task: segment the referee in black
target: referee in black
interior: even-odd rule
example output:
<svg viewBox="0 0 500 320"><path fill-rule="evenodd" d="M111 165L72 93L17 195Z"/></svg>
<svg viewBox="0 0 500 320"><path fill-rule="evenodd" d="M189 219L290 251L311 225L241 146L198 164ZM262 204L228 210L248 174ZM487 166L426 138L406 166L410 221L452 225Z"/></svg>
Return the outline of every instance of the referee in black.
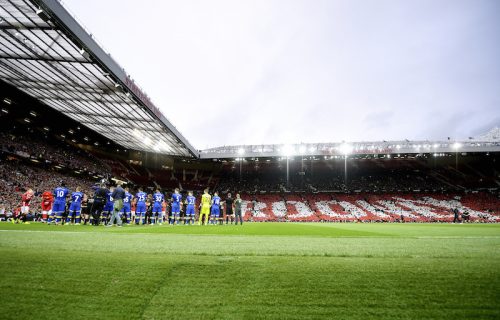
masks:
<svg viewBox="0 0 500 320"><path fill-rule="evenodd" d="M231 193L228 193L225 201L226 217L226 226L229 222L230 221L232 225L234 221L234 216L233 209L234 201L232 197L231 198Z"/></svg>

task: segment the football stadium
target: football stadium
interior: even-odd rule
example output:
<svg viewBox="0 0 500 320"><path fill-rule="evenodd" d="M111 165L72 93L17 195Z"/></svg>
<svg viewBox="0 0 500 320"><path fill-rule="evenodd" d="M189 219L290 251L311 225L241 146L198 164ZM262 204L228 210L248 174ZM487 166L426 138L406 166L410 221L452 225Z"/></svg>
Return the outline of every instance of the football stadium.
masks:
<svg viewBox="0 0 500 320"><path fill-rule="evenodd" d="M296 141L280 141L275 128L263 135L266 141L230 139L226 136L259 134L266 126L238 116L253 112L252 106L230 107L239 111L236 121L249 124L224 128L233 118L206 115L217 110L209 102L197 113L182 109L189 119L205 125L201 130L182 123L175 108L154 103L159 97L152 97L101 44L65 5L57 0L0 0L0 280L0 319L499 319L500 315L500 146L498 55L493 52L486 68L497 76L480 88L490 91L495 103L476 133L418 136L412 140L398 128L392 138L343 139L329 133L329 126L318 128L325 106L307 109L309 132L321 135ZM483 12L480 32L493 43L499 29L491 31L485 21L488 16L499 22L497 1L453 1L453 14ZM109 19L109 28L122 35L128 28L113 23L113 12L95 11L96 20ZM265 113L261 120L279 126L298 111L289 106L281 119ZM272 0L281 15L302 16L308 12L290 9L291 4ZM200 148L205 142L190 143L193 133L213 138L206 148ZM480 118L474 113L463 113L463 122ZM471 71L471 83L487 76ZM407 2L389 1L391 8L407 6ZM131 13L139 24L155 23L141 20L140 13ZM257 91L273 88L268 79ZM332 127L343 125L341 117L330 122ZM450 87L463 80L454 74ZM285 92L295 98L296 91L288 87ZM140 65L162 63L142 60ZM385 126L391 127L384 119L375 118ZM348 7L355 2L336 1ZM291 132L303 129L290 124ZM362 8L369 2L356 1ZM209 15L219 17L216 8ZM222 23L221 30L233 27ZM464 10L468 6L484 10ZM259 29L260 21L250 21Z"/></svg>

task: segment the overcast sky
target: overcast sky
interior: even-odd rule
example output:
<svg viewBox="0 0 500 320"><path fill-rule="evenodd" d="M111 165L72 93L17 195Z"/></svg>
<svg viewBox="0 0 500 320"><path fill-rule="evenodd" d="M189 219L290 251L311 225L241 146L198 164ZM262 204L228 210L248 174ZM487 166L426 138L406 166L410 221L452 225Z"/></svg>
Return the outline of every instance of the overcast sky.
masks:
<svg viewBox="0 0 500 320"><path fill-rule="evenodd" d="M248 0L181 0L173 1L141 0L65 0L65 4L145 91L162 111L196 148L241 144L354 141L401 139L430 139L463 138L482 133L500 123L500 0L352 0L338 1Z"/></svg>

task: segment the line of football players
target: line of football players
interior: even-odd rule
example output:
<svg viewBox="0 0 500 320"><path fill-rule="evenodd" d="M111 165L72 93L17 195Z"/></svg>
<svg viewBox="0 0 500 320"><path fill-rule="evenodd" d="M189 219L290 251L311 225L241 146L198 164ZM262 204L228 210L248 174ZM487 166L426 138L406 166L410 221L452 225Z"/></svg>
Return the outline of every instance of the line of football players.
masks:
<svg viewBox="0 0 500 320"><path fill-rule="evenodd" d="M112 197L113 189L97 188L92 197L85 195L78 186L71 194L65 184L61 183L60 187L55 188L53 192L43 192L42 197L42 221L52 224L61 225L78 224L106 225L113 211L114 202ZM168 199L158 188L153 194L149 194L139 188L134 196L129 189L125 187L125 196L121 213L122 221L127 224L148 225L162 224L167 222L171 225L183 224L187 225L195 224L196 208L197 201L190 190L184 200L177 187ZM225 216L226 224L233 223L236 215L242 225L241 210L241 199L238 194L234 201L229 193L223 203L216 191L212 197L206 188L198 206L199 211L198 224L222 224ZM22 198L24 210L29 210L29 203L33 193L28 191Z"/></svg>

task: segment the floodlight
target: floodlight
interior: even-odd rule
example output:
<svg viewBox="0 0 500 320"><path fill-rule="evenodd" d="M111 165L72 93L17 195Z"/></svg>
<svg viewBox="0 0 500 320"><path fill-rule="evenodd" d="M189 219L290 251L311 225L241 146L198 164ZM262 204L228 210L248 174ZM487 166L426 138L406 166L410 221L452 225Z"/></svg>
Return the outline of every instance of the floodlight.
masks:
<svg viewBox="0 0 500 320"><path fill-rule="evenodd" d="M36 9L36 14L44 21L47 23L50 21L50 17L49 16L44 10L40 9L38 9L37 11Z"/></svg>
<svg viewBox="0 0 500 320"><path fill-rule="evenodd" d="M462 145L458 142L455 142L452 147L453 147L453 149L457 150L461 148Z"/></svg>
<svg viewBox="0 0 500 320"><path fill-rule="evenodd" d="M433 147L435 149L439 147L439 145L438 144L434 144Z"/></svg>
<svg viewBox="0 0 500 320"><path fill-rule="evenodd" d="M84 58L89 59L90 57L89 53L84 49L82 48L80 51L80 53ZM116 87L116 84L115 85Z"/></svg>
<svg viewBox="0 0 500 320"><path fill-rule="evenodd" d="M344 155L346 155L350 154L353 150L353 146L346 143L343 143L339 148L340 152Z"/></svg>
<svg viewBox="0 0 500 320"><path fill-rule="evenodd" d="M243 155L245 153L245 149L243 148L239 148L237 152L239 155Z"/></svg>
<svg viewBox="0 0 500 320"><path fill-rule="evenodd" d="M299 147L299 150L300 154L304 154L305 153L307 149L306 146L302 145Z"/></svg>
<svg viewBox="0 0 500 320"><path fill-rule="evenodd" d="M141 136L142 136L140 131L138 129L134 129L133 131L133 135L137 137L137 138L141 138Z"/></svg>
<svg viewBox="0 0 500 320"><path fill-rule="evenodd" d="M396 149L400 150L399 149L402 147L400 145L396 145Z"/></svg>
<svg viewBox="0 0 500 320"><path fill-rule="evenodd" d="M309 153L310 152L312 153L316 151L316 148L313 146L312 145L309 149Z"/></svg>
<svg viewBox="0 0 500 320"><path fill-rule="evenodd" d="M158 148L163 150L166 151L170 151L170 147L162 140L160 140L157 145Z"/></svg>
<svg viewBox="0 0 500 320"><path fill-rule="evenodd" d="M151 144L151 140L147 137L143 139L145 140L143 141L145 145L150 145Z"/></svg>
<svg viewBox="0 0 500 320"><path fill-rule="evenodd" d="M290 145L285 145L282 149L283 154L288 157L289 156L293 155L295 153L295 149L294 146Z"/></svg>

